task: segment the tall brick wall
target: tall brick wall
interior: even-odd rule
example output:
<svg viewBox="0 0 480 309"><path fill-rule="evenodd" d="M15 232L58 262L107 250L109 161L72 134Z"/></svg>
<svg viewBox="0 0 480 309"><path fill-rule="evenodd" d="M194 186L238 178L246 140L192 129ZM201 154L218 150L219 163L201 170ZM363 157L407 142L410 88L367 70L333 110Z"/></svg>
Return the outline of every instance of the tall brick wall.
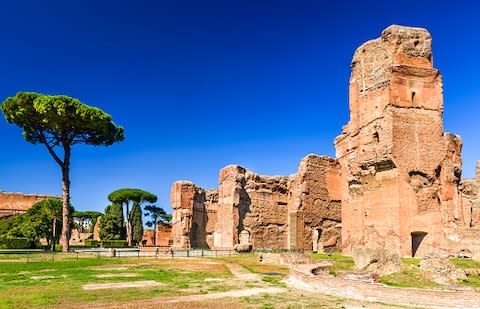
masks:
<svg viewBox="0 0 480 309"><path fill-rule="evenodd" d="M154 240L154 230L150 229L144 230L142 241L142 246L151 246L166 247L171 246L173 242L172 237L172 225L165 223L158 223L156 233Z"/></svg>
<svg viewBox="0 0 480 309"><path fill-rule="evenodd" d="M458 236L450 230L466 227L460 189L462 140L456 135L443 131L443 95L441 74L432 65L431 35L425 29L394 26L390 26L382 32L381 37L361 45L356 51L352 61L350 83L350 120L335 141L336 151L342 174L342 244L344 253L351 253L355 248L365 246L386 248L403 256L421 256L430 250L450 251L455 250L450 240Z"/></svg>
<svg viewBox="0 0 480 309"><path fill-rule="evenodd" d="M339 167L336 159L314 155L309 155L300 162L299 171L293 178L290 184L290 195L288 200L289 222L289 248L319 251L340 251L341 247L341 205L340 180Z"/></svg>
<svg viewBox="0 0 480 309"><path fill-rule="evenodd" d="M220 249L232 249L242 241L250 243L254 248L284 249L289 248L308 250L336 250L340 248L341 239L340 230L340 195L336 185L339 180L338 167L335 159L310 155L301 162L298 174L290 176L263 176L236 165L231 165L222 169L219 174L219 189L206 191L188 182L173 183L172 192L172 205L174 209L173 235L174 247L205 247ZM202 204L209 214L206 225L201 217L192 218L192 206L197 200L199 209ZM191 227L195 224L204 228L193 233ZM194 238L201 239L197 246L192 245ZM200 194L204 194L202 199L195 198ZM181 202L184 206L180 207Z"/></svg>

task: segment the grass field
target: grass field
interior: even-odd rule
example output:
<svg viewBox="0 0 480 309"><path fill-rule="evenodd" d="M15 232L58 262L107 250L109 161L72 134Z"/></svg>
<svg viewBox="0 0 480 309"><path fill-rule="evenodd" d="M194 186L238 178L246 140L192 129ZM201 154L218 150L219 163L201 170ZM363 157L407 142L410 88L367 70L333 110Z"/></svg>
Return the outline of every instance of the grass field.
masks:
<svg viewBox="0 0 480 309"><path fill-rule="evenodd" d="M286 266L259 262L257 255L247 255L212 258L154 258L146 257L116 258L98 257L94 255L58 254L54 256L50 254L32 254L27 263L25 255L0 255L0 308L71 307L95 308L100 304L109 304L135 303L134 307L157 308L329 308L340 308L346 304L371 308L389 308L388 304L376 304L349 300L287 288L283 281L290 271ZM400 287L438 288L436 284L424 278L418 267L419 260L412 259L402 260L405 266L402 271L382 278L384 284ZM227 292L227 295L252 288L269 288L274 287L284 289L282 293L215 299L204 299L199 296ZM331 273L353 269L353 259L339 254L310 254L313 259L329 260L335 263ZM260 279L254 282L242 280L230 271L229 265L234 265L246 273L254 275ZM454 263L461 268L480 268L480 263L469 260L455 260ZM470 276L462 284L473 287L480 287L480 276ZM197 300L174 300L190 296ZM140 282L140 287L125 287ZM171 299L169 303L163 304L162 299Z"/></svg>
<svg viewBox="0 0 480 309"><path fill-rule="evenodd" d="M73 307L95 308L99 304L122 304L122 302L132 302L146 308L274 308L338 308L339 304L351 302L334 297L286 289L285 293L273 295L262 295L212 300L203 300L163 304L161 299L171 299L177 297L191 296L228 291L232 292L250 288L279 286L285 288L283 280L288 273L288 268L283 265L260 263L255 255L236 256L216 258L135 258L111 258L91 256L82 256L77 260L76 254L56 254L54 261L51 254L37 254L30 257L28 264L24 255L9 255L0 259L0 308ZM258 282L245 282L236 279L228 269L226 263L239 265L247 271L258 275L262 280ZM128 288L116 288L85 290L85 286L101 286L106 283L121 284L128 284L140 281L145 282L155 282L157 286ZM356 304L364 303L352 301Z"/></svg>
<svg viewBox="0 0 480 309"><path fill-rule="evenodd" d="M312 259L317 260L325 260L329 261L333 263L333 267L329 270L331 275L335 275L340 271L345 271L352 270L354 267L354 262L352 257L343 255L340 253L327 254L325 253L310 253L309 255Z"/></svg>
<svg viewBox="0 0 480 309"><path fill-rule="evenodd" d="M228 280L232 276L223 264L207 260L160 259L112 258L82 258L77 261L74 255L66 256L59 255L56 261L24 262L0 262L0 308L19 307L31 307L61 305L66 305L91 301L127 300L166 295L167 296L176 295L180 292L184 295L214 291L222 291L238 288L234 285L228 284ZM120 282L131 282L133 281L154 281L160 283L158 286L149 288L129 288L121 289L121 293L116 289L83 290L81 285L99 283Z"/></svg>

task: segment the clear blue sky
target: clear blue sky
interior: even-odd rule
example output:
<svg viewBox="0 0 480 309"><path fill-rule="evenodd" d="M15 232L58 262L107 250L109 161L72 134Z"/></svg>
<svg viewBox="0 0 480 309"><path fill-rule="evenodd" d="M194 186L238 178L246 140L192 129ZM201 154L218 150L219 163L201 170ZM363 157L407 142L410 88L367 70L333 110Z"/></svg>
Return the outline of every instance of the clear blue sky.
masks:
<svg viewBox="0 0 480 309"><path fill-rule="evenodd" d="M480 159L480 143L478 139L480 107L480 30L479 5L474 1L326 1L279 0L265 1L181 1L99 1L1 1L0 36L0 100L21 91L34 91L49 94L64 94L79 98L82 102L99 107L112 115L115 122L125 127L126 141L109 147L74 146L71 172L73 205L79 210L103 210L108 203L106 197L113 190L124 187L142 188L158 195L160 205L170 210L169 198L171 185L175 180L188 179L206 188L217 187L218 170L228 164L237 163L262 174L285 175L295 173L300 159L310 152L334 156L333 140L348 121L348 92L349 66L355 48L367 40L375 38L390 24L426 27L433 36L434 64L444 75L445 129L463 137L464 178L473 176L475 160ZM19 128L0 119L1 149L0 172L0 190L30 193L61 194L60 170L42 145L33 145L24 141Z"/></svg>

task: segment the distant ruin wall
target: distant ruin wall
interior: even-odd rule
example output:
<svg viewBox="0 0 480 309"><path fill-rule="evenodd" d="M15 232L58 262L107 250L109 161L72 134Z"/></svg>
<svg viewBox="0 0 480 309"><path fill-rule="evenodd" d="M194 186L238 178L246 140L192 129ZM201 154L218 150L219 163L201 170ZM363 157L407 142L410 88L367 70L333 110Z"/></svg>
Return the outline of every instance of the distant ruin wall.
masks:
<svg viewBox="0 0 480 309"><path fill-rule="evenodd" d="M154 238L154 230L150 229L144 230L142 241L142 246L150 246L167 247L173 245L172 234L172 226L167 223L159 223L157 226L156 234Z"/></svg>
<svg viewBox="0 0 480 309"><path fill-rule="evenodd" d="M252 246L256 248L269 248L276 249L287 248L288 224L288 193L289 177L283 176L262 176L249 171L245 175L246 182L243 193L244 197L243 200L247 200L251 204L241 212L242 223L240 221L237 230L238 235L243 229L249 233Z"/></svg>
<svg viewBox="0 0 480 309"><path fill-rule="evenodd" d="M7 192L0 191L0 217L10 216L19 214L24 213L29 209L35 204L40 201L49 198L60 198L56 196L51 196L43 194L27 194Z"/></svg>
<svg viewBox="0 0 480 309"><path fill-rule="evenodd" d="M238 244L250 244L255 248L314 250L324 251L322 249L336 250L340 248L341 240L340 224L341 210L340 193L336 188L339 180L338 167L335 159L310 155L301 162L298 174L291 176L262 176L234 164L220 170L218 191L214 190L205 191L188 182L176 182L172 188L172 205L174 209L173 235L174 247L193 247L193 238L197 247L206 247L218 249L232 249ZM203 208L207 213L207 222L199 216L192 219L192 205L198 204L198 209ZM184 206L179 207L181 200Z"/></svg>

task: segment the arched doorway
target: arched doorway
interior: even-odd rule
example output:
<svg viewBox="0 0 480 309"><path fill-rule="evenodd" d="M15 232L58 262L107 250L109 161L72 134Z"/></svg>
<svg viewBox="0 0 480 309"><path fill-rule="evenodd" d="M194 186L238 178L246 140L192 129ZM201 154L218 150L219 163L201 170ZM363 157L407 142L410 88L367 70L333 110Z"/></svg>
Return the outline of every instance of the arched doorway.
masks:
<svg viewBox="0 0 480 309"><path fill-rule="evenodd" d="M428 233L427 232L419 231L415 231L411 233L412 247L412 257L415 257L419 247Z"/></svg>

